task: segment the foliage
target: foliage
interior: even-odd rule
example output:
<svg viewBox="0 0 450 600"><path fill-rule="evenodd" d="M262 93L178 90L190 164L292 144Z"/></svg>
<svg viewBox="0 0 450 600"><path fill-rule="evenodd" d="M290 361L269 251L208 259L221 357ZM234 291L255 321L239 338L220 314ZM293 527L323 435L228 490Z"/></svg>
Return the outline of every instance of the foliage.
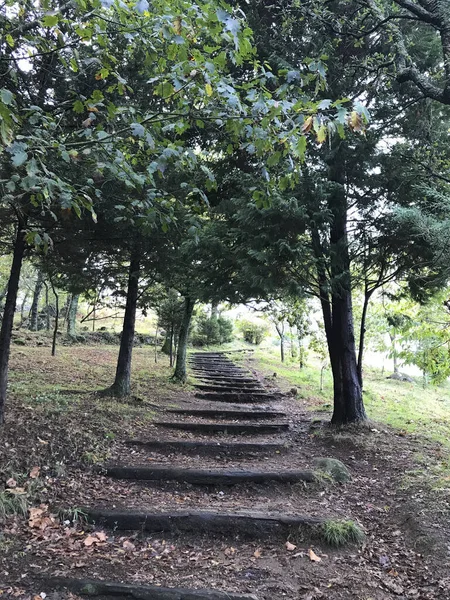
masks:
<svg viewBox="0 0 450 600"><path fill-rule="evenodd" d="M198 346L222 345L222 344L231 342L233 338L233 322L230 320L223 317L218 317L210 316L204 311L196 318L195 329L192 338L193 345Z"/></svg>
<svg viewBox="0 0 450 600"><path fill-rule="evenodd" d="M264 338L268 333L268 329L267 325L261 322L250 321L246 320L241 320L238 322L238 326L243 335L243 339L247 342L251 344L258 345L262 342Z"/></svg>

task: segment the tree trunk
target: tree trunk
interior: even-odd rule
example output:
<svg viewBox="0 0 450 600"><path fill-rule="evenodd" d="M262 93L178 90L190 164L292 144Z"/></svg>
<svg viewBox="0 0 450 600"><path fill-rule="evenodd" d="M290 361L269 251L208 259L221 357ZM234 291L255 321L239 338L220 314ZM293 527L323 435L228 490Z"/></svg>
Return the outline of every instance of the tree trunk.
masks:
<svg viewBox="0 0 450 600"><path fill-rule="evenodd" d="M46 313L46 331L50 331L51 326L50 317L49 294L48 283L44 282L45 290Z"/></svg>
<svg viewBox="0 0 450 600"><path fill-rule="evenodd" d="M38 331L38 315L39 301L44 281L42 270L38 270L37 276L30 313L30 317L29 328L32 331Z"/></svg>
<svg viewBox="0 0 450 600"><path fill-rule="evenodd" d="M52 345L51 355L54 356L56 355L56 347L57 337L59 325L59 296L57 293L54 285L52 279L50 279L52 289L55 299L55 317L53 334Z"/></svg>
<svg viewBox="0 0 450 600"><path fill-rule="evenodd" d="M126 305L121 338L120 347L114 384L103 393L106 395L110 395L118 397L124 397L130 394L131 388L131 370L132 354L135 330L136 312L138 296L139 281L140 263L139 259L136 255L132 255L130 263Z"/></svg>
<svg viewBox="0 0 450 600"><path fill-rule="evenodd" d="M72 294L68 310L67 323L67 334L71 337L76 337L76 319L78 308L79 298L80 294Z"/></svg>
<svg viewBox="0 0 450 600"><path fill-rule="evenodd" d="M14 251L7 292L6 299L0 333L0 424L4 423L4 408L6 400L8 376L8 369L10 352L11 340L20 276L25 248L25 242L23 229L26 225L26 221L20 219L18 223L17 233L14 247Z"/></svg>
<svg viewBox="0 0 450 600"><path fill-rule="evenodd" d="M398 357L396 343L396 334L395 332L391 334L389 334L391 340L392 348L393 366L394 370L394 374L398 374L399 372L398 361Z"/></svg>
<svg viewBox="0 0 450 600"><path fill-rule="evenodd" d="M278 334L280 338L280 355L281 361L283 364L285 356L284 349L284 322L282 326L277 323L275 323L275 327Z"/></svg>
<svg viewBox="0 0 450 600"><path fill-rule="evenodd" d="M350 264L347 231L347 201L345 189L345 161L343 148L340 144L332 150L327 158L328 168L328 179L333 186L329 192L328 207L332 216L330 235L331 298L331 327L326 328L328 345L333 376L334 392L334 409L332 419L332 424L344 424L367 420L364 407L356 357L351 287Z"/></svg>
<svg viewBox="0 0 450 600"><path fill-rule="evenodd" d="M357 364L358 376L361 387L363 382L362 369L363 356L364 350L365 336L366 330L365 326L370 298L371 298L372 292L365 291L365 293L362 314L360 328L358 356Z"/></svg>
<svg viewBox="0 0 450 600"><path fill-rule="evenodd" d="M27 301L29 297L29 290L26 290L24 297L21 304L21 317L20 328L22 327L25 321L25 308Z"/></svg>
<svg viewBox="0 0 450 600"><path fill-rule="evenodd" d="M173 322L171 323L170 338L169 351L170 363L170 367L173 367L173 352L174 332L174 326Z"/></svg>
<svg viewBox="0 0 450 600"><path fill-rule="evenodd" d="M195 301L188 296L185 296L184 310L183 317L180 327L178 341L178 347L176 359L176 363L174 375L174 379L184 383L187 377L186 368L186 358L187 348L189 329L193 312Z"/></svg>
<svg viewBox="0 0 450 600"><path fill-rule="evenodd" d="M217 302L213 302L211 305L211 319L218 319L218 309L219 303Z"/></svg>

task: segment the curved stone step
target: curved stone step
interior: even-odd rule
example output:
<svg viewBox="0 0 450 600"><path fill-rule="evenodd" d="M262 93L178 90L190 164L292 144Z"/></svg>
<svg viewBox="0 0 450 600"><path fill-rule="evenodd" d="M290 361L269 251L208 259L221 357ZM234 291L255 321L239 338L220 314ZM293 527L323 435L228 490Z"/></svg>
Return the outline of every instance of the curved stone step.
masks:
<svg viewBox="0 0 450 600"><path fill-rule="evenodd" d="M250 419L264 419L281 417L279 418L286 418L287 414L281 411L261 410L242 410L222 409L218 408L219 409L169 409L165 412L176 414L197 417L229 418L236 419L241 419L245 420Z"/></svg>
<svg viewBox="0 0 450 600"><path fill-rule="evenodd" d="M268 443L206 441L171 440L130 440L126 442L129 445L144 447L151 451L155 451L172 453L175 451L190 454L208 455L229 454L235 455L242 454L251 454L278 453L287 451L287 445L276 443Z"/></svg>
<svg viewBox="0 0 450 600"><path fill-rule="evenodd" d="M208 533L220 533L245 535L251 537L263 537L268 535L281 534L285 536L290 529L311 529L323 523L325 519L301 515L274 515L256 512L248 513L227 513L212 511L176 511L160 513L147 511L131 510L112 510L91 508L93 509L83 509L88 519L98 525L120 530L133 530L151 532L165 532L190 531Z"/></svg>
<svg viewBox="0 0 450 600"><path fill-rule="evenodd" d="M62 577L46 577L41 584L47 591L65 589L80 596L110 598L114 597L121 598L128 598L138 600L257 600L257 596L216 590L199 589L171 588L149 585L127 584L100 580L78 579Z"/></svg>
<svg viewBox="0 0 450 600"><path fill-rule="evenodd" d="M209 423L187 422L177 422L159 421L154 423L155 426L166 428L203 433L215 433L238 434L254 434L258 435L286 431L289 429L289 424L285 422L279 423L250 423L246 424L236 423Z"/></svg>
<svg viewBox="0 0 450 600"><path fill-rule="evenodd" d="M274 482L279 483L315 482L317 478L312 470L287 470L269 471L258 469L251 470L239 469L201 469L159 466L127 466L115 465L102 468L103 472L110 477L121 479L144 481L175 481L197 485L230 486L245 483L262 484Z"/></svg>

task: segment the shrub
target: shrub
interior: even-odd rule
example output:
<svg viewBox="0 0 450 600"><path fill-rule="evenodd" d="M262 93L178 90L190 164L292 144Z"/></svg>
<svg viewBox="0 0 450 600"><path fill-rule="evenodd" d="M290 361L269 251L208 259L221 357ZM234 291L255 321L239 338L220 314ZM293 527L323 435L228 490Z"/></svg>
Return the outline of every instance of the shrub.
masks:
<svg viewBox="0 0 450 600"><path fill-rule="evenodd" d="M259 345L267 334L268 331L267 324L254 322L244 320L239 323L239 327L243 335L245 341L252 344Z"/></svg>
<svg viewBox="0 0 450 600"><path fill-rule="evenodd" d="M232 340L233 324L230 320L222 317L218 318L212 317L214 318L208 317L206 313L203 313L198 316L194 334L192 337L192 345L199 346L221 344L229 342Z"/></svg>

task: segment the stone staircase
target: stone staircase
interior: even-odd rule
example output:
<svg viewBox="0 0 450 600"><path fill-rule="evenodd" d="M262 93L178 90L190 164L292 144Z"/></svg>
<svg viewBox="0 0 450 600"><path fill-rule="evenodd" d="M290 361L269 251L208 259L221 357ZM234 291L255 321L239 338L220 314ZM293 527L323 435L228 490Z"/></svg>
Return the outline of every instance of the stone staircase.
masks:
<svg viewBox="0 0 450 600"><path fill-rule="evenodd" d="M101 467L101 473L107 477L152 487L160 485L197 486L205 491L206 498L219 490L243 486L289 485L294 484L308 485L318 483L318 474L313 468L287 469L285 460L278 464L277 460L289 453L291 424L288 415L283 409L283 397L279 392L269 389L243 368L236 366L225 354L201 352L190 355L190 366L197 380L194 396L184 406L166 409L166 418L154 422L154 431L159 432L158 439L134 439L127 442L130 461ZM90 523L113 531L162 532L179 535L190 534L238 536L238 538L261 539L276 535L286 540L292 531L312 532L324 522L324 517L274 509L261 493L261 503L250 508L231 510L218 502L183 510L176 504L157 509L147 506L110 508L94 506L83 509ZM168 588L75 579L54 578L49 584L54 588L64 587L81 595L166 600L255 600L256 596L209 589ZM136 449L138 459L150 452L171 457L160 464L136 464ZM224 459L232 464L224 466Z"/></svg>

